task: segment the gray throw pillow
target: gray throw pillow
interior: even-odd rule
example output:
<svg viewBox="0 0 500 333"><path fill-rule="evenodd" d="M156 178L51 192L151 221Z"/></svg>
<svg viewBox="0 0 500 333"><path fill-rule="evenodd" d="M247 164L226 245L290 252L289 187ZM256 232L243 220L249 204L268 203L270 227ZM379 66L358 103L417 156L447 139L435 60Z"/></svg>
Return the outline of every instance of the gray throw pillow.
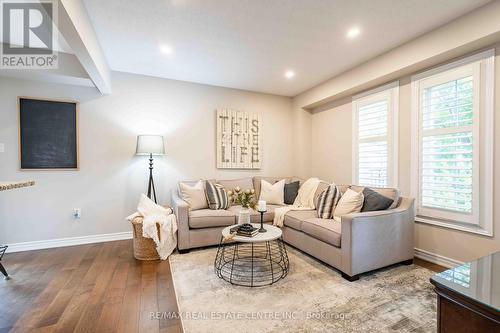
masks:
<svg viewBox="0 0 500 333"><path fill-rule="evenodd" d="M285 184L284 189L284 203L288 205L292 205L293 204L296 197L297 197L300 184L299 180L288 184Z"/></svg>
<svg viewBox="0 0 500 333"><path fill-rule="evenodd" d="M224 210L228 209L230 205L230 201L228 197L227 193L224 187L219 184L213 184L207 180L205 186L205 190L207 202L210 209L215 210L223 209Z"/></svg>
<svg viewBox="0 0 500 333"><path fill-rule="evenodd" d="M371 189L367 187L363 188L364 201L363 206L361 212L375 211L384 210L388 209L392 204L394 200L390 199Z"/></svg>
<svg viewBox="0 0 500 333"><path fill-rule="evenodd" d="M324 219L332 219L334 210L336 209L338 203L341 198L341 194L339 190L335 184L331 184L323 190L319 196L316 203L317 217Z"/></svg>

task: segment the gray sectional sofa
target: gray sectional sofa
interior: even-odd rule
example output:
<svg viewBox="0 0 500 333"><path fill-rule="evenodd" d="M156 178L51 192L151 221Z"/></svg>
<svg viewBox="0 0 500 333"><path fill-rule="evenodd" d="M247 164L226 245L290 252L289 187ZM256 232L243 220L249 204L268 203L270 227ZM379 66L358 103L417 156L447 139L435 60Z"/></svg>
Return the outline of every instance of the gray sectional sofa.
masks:
<svg viewBox="0 0 500 333"><path fill-rule="evenodd" d="M358 280L359 274L397 263L411 264L414 256L414 206L413 199L400 197L398 189L388 188L371 188L395 201L388 210L357 213L342 216L340 222L329 219L318 218L315 210L291 211L285 215L283 230L283 238L286 243L340 270L343 277L351 281ZM208 209L190 210L188 205L181 197L177 189L172 192L172 206L178 220L178 249L182 253L194 248L216 245L220 242L221 230L227 226L237 223L237 216L241 206L232 206L227 210L212 210ZM287 183L300 179L293 177L255 177L232 180L216 180L228 190L240 185L242 189L253 188L258 199L260 192L261 178L272 183L285 178ZM264 222L271 223L274 217L274 209L279 206L268 205L268 211L264 216ZM251 216L251 222L260 222L260 214L254 211ZM315 194L315 199L328 184L322 181ZM363 187L350 186L355 191L362 191ZM343 193L349 186L338 186Z"/></svg>

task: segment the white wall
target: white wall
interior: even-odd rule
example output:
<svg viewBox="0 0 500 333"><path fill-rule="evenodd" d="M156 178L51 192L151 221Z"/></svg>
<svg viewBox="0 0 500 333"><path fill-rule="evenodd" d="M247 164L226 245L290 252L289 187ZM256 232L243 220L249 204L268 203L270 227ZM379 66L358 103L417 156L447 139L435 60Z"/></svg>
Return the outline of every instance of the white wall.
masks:
<svg viewBox="0 0 500 333"><path fill-rule="evenodd" d="M312 161L311 148L311 143L312 117L311 113L305 110L301 107L302 101L299 96L292 99L293 134L293 171L295 175L304 178L311 177L311 165Z"/></svg>
<svg viewBox="0 0 500 333"><path fill-rule="evenodd" d="M149 133L165 135L167 156L155 158L155 182L160 202L169 202L170 192L178 180L202 178L234 178L256 174L273 176L292 175L292 132L291 99L277 96L114 72L112 76L113 92L110 96L101 96L95 88L89 88L51 84L32 81L0 78L0 143L5 143L5 152L0 154L0 180L13 180L32 179L36 181L36 187L0 193L0 243L13 243L129 231L130 227L123 218L134 211L140 193L147 190L147 157L134 156L136 135ZM17 96L80 100L80 171L18 171L18 135ZM257 171L219 170L215 169L215 110L219 107L229 107L263 114L263 156L262 169ZM82 208L81 220L72 220L72 208Z"/></svg>
<svg viewBox="0 0 500 333"><path fill-rule="evenodd" d="M500 45L497 44L495 62L495 138L494 191L494 238L421 223L416 223L415 247L436 254L460 261L467 261L500 250L500 124L500 114L496 111L500 110ZM350 96L324 106L314 111L312 115L312 153L311 174L341 184L350 183L352 178L352 112L351 99ZM411 146L411 86L409 77L400 78L399 131L399 186L404 196L410 196L410 186L411 176L410 172Z"/></svg>
<svg viewBox="0 0 500 333"><path fill-rule="evenodd" d="M337 184L351 184L351 168L352 154L351 150L352 142L351 113L351 98L343 99L331 104L315 112L312 117L312 140L311 138L312 154L311 173L322 179L335 182Z"/></svg>

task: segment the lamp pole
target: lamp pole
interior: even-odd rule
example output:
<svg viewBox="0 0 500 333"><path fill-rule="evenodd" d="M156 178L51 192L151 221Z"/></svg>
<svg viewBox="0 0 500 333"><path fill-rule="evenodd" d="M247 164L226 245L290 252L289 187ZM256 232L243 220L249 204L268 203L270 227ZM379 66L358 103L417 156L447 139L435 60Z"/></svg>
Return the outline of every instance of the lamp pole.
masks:
<svg viewBox="0 0 500 333"><path fill-rule="evenodd" d="M148 194L147 194L150 199L153 199L151 195L152 194L154 198L154 202L157 203L157 201L154 183L153 176L152 171L153 173L153 160L152 153L150 153L149 162L149 177L148 190Z"/></svg>
<svg viewBox="0 0 500 333"><path fill-rule="evenodd" d="M136 155L149 155L149 174L148 189L147 196L157 204L156 192L153 177L153 155L164 155L165 153L164 143L163 136L159 135L138 135L137 138Z"/></svg>

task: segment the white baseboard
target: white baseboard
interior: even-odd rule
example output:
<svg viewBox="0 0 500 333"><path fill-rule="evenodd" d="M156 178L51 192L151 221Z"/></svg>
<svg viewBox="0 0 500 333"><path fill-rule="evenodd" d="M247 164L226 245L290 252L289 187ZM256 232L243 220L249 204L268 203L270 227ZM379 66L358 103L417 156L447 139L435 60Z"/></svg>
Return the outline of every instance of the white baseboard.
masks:
<svg viewBox="0 0 500 333"><path fill-rule="evenodd" d="M54 248L86 244L97 243L121 240L132 239L132 231L124 232L104 234L76 237L47 240L27 242L8 244L8 248L6 253L20 252L25 251Z"/></svg>
<svg viewBox="0 0 500 333"><path fill-rule="evenodd" d="M463 264L463 262L453 259L440 255L427 251L421 249L415 248L415 252L414 256L423 260L443 266L449 268L457 266Z"/></svg>
<svg viewBox="0 0 500 333"><path fill-rule="evenodd" d="M133 235L132 231L124 232L84 236L47 240L7 244L8 248L6 253L10 253L35 250L54 248L87 244L132 239ZM449 268L463 264L463 262L440 255L427 251L421 249L415 248L415 257Z"/></svg>

